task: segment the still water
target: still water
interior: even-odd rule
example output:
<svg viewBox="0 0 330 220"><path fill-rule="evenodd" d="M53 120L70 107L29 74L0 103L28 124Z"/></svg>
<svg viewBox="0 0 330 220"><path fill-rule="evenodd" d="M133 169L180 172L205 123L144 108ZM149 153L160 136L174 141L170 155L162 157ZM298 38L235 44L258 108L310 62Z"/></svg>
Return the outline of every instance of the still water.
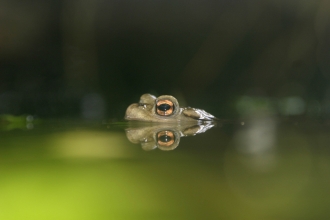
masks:
<svg viewBox="0 0 330 220"><path fill-rule="evenodd" d="M329 126L324 122L309 120L286 120L265 116L260 116L244 121L193 126L182 126L130 123L120 123L71 121L43 121L36 123L21 123L14 126L10 122L1 124L0 141L0 219L68 219L72 220L98 219L325 219L330 216L329 206L330 202L330 173Z"/></svg>

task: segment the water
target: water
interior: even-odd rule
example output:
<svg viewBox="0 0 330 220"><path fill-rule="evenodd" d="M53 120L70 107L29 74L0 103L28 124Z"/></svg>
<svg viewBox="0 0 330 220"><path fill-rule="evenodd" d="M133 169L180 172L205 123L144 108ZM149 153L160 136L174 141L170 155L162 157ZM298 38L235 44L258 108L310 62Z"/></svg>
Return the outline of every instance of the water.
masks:
<svg viewBox="0 0 330 220"><path fill-rule="evenodd" d="M34 124L21 124L16 126L2 125L0 148L0 196L0 219L134 219L326 219L330 214L328 209L329 199L330 166L329 153L329 128L327 123L307 120L285 121L266 116L250 119L242 123L228 123L218 124L194 136L180 137L178 145L172 148L168 143L178 141L176 134L180 133L193 135L199 128L174 127L149 127L143 124L87 122L79 121L44 121ZM134 129L147 134L143 142L150 144L131 143L126 135L125 129L130 130ZM159 147L158 142L165 145Z"/></svg>

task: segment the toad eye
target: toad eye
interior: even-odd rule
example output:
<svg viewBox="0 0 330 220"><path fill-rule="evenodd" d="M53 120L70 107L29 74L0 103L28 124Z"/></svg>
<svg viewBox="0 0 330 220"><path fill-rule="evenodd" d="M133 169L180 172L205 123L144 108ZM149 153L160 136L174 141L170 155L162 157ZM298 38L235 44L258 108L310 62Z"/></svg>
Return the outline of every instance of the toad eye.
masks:
<svg viewBox="0 0 330 220"><path fill-rule="evenodd" d="M158 115L165 116L169 116L173 114L174 112L175 107L174 106L173 102L169 100L159 100L158 102L157 100L156 107L156 112Z"/></svg>
<svg viewBox="0 0 330 220"><path fill-rule="evenodd" d="M157 134L157 142L158 146L165 147L170 147L175 141L175 136L172 131L162 131Z"/></svg>

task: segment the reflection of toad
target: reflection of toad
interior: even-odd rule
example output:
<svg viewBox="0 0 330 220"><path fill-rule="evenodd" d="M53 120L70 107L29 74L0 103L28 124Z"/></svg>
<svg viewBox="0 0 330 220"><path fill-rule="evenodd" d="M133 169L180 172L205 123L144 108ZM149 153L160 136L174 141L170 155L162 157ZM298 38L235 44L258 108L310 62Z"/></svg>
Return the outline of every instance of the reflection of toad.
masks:
<svg viewBox="0 0 330 220"><path fill-rule="evenodd" d="M127 108L125 116L125 120L133 120L151 122L161 122L178 123L176 122L185 123L198 123L201 121L210 121L217 120L217 118L203 110L189 107L180 108L177 99L172 96L166 95L159 96L158 98L150 94L145 94L141 96L139 103L132 104Z"/></svg>
<svg viewBox="0 0 330 220"><path fill-rule="evenodd" d="M152 150L158 147L159 149L167 151L167 150L171 150L175 149L178 145L181 137L189 136L193 136L200 133L203 133L215 125L210 122L199 125L189 125L183 126L178 124L171 126L171 124L166 124L148 125L144 124L144 126L135 127L131 127L126 129L126 135L129 141L133 143L140 143L144 150Z"/></svg>

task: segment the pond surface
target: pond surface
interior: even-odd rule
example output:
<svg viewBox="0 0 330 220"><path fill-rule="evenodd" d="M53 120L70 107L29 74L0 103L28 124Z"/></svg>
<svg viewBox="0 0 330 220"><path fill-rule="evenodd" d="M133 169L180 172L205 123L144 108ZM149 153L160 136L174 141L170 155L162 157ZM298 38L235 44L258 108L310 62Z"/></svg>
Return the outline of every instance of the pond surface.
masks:
<svg viewBox="0 0 330 220"><path fill-rule="evenodd" d="M0 133L0 196L0 219L68 219L72 220L99 219L324 219L330 216L329 206L330 160L330 129L326 122L307 120L286 121L264 116L248 120L243 123L223 123L212 126L206 129L181 127L166 127L162 130L157 124L141 125L137 124L72 121L42 121L38 123L19 126L2 125ZM135 143L131 143L127 130L140 131ZM163 147L159 145L165 143Z"/></svg>

